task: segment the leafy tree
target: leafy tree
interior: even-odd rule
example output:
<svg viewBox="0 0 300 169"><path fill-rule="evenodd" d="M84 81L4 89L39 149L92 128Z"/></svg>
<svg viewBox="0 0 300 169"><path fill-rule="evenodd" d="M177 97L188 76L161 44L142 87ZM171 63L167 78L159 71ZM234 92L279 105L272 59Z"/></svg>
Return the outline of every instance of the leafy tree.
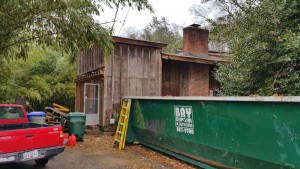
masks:
<svg viewBox="0 0 300 169"><path fill-rule="evenodd" d="M77 51L84 50L96 44L100 46L104 54L110 54L113 49L112 41L110 31L94 21L93 16L96 15L100 15L104 8L104 6L115 7L123 7L127 5L130 6L135 7L139 10L148 9L152 11L153 9L147 0L41 0L10 0L6 1L1 1L0 6L0 57L26 57L28 52L29 47L32 42L45 46L60 46L64 51L73 53L75 57Z"/></svg>
<svg viewBox="0 0 300 169"><path fill-rule="evenodd" d="M9 82L8 82L10 78L12 73L11 72L9 65L7 64L7 60L3 58L0 58L0 73L1 71L0 80L0 102L7 99L8 97L12 95L12 89L10 87Z"/></svg>
<svg viewBox="0 0 300 169"><path fill-rule="evenodd" d="M54 102L74 108L75 90L74 78L76 77L76 69L74 64L70 64L71 55L67 53L62 53L55 48L43 48L39 46L31 46L26 60L22 59L11 60L2 62L0 69L6 70L6 74L10 76L1 76L0 81L4 83L0 88L0 102L11 103L15 102L15 98L26 98L30 102L33 110L43 110L45 106L50 105ZM4 77L3 81L1 81Z"/></svg>
<svg viewBox="0 0 300 169"><path fill-rule="evenodd" d="M214 20L201 12L201 8L195 6L193 9L194 14L205 19L213 26L210 36L211 40L226 43L230 50L231 56L230 63L222 65L216 71L216 77L220 82L222 86L222 91L223 95L249 95L253 94L264 95L272 95L276 94L283 95L300 95L300 50L299 46L300 42L300 1L296 0L288 0L284 1L278 0L253 0L249 1L227 0L205 0L210 3L214 2L219 8L218 18Z"/></svg>
<svg viewBox="0 0 300 169"><path fill-rule="evenodd" d="M162 50L165 52L176 52L177 49L182 47L182 36L180 32L182 31L182 26L173 23L172 25L167 19L163 17L159 20L157 17L153 17L152 21L140 32L136 30L133 28L129 28L125 31L125 35L130 38L136 39L140 39L150 41L159 42L168 44L168 46Z"/></svg>

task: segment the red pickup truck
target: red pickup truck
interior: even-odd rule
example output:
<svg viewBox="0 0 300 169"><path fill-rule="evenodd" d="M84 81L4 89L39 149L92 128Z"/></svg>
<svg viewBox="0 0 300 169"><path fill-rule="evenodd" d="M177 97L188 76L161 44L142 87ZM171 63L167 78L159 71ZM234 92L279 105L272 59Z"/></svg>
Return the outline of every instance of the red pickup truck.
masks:
<svg viewBox="0 0 300 169"><path fill-rule="evenodd" d="M49 159L60 153L64 151L62 126L58 125L43 124L29 123L28 121L26 112L23 106L19 105L7 104L0 104L0 163L19 162L27 161L31 160L35 160L36 164L40 166L45 165Z"/></svg>

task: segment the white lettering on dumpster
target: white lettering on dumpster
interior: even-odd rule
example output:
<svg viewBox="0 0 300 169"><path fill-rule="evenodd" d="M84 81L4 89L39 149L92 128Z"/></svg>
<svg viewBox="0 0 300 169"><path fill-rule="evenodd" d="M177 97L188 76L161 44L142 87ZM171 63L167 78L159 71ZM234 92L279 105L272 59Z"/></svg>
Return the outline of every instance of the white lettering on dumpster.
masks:
<svg viewBox="0 0 300 169"><path fill-rule="evenodd" d="M175 122L176 131L182 133L190 134L194 134L194 126L193 115L192 106L174 106Z"/></svg>

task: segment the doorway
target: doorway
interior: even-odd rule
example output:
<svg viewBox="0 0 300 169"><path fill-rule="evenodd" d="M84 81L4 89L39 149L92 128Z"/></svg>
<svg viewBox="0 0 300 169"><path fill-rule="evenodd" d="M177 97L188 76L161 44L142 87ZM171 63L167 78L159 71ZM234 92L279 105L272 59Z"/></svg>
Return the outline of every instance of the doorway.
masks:
<svg viewBox="0 0 300 169"><path fill-rule="evenodd" d="M87 83L85 83L84 86L84 112L86 115L86 125L99 125L99 109L100 111L99 100L100 92L99 88L99 84Z"/></svg>

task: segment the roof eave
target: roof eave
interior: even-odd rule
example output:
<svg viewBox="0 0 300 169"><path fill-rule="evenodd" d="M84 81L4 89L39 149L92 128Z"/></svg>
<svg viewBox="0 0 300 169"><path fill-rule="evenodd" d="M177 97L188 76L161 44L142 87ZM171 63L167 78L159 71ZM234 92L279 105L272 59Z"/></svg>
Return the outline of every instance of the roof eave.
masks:
<svg viewBox="0 0 300 169"><path fill-rule="evenodd" d="M214 65L218 63L227 63L228 61L224 59L217 59L211 60L213 59L204 58L189 56L178 55L174 54L166 53L162 53L162 59L168 60L181 61L187 62L198 63L205 64Z"/></svg>
<svg viewBox="0 0 300 169"><path fill-rule="evenodd" d="M118 43L129 44L141 46L152 47L161 49L167 46L168 45L164 43L154 42L149 41L141 40L126 38L114 36L113 37L114 42Z"/></svg>

